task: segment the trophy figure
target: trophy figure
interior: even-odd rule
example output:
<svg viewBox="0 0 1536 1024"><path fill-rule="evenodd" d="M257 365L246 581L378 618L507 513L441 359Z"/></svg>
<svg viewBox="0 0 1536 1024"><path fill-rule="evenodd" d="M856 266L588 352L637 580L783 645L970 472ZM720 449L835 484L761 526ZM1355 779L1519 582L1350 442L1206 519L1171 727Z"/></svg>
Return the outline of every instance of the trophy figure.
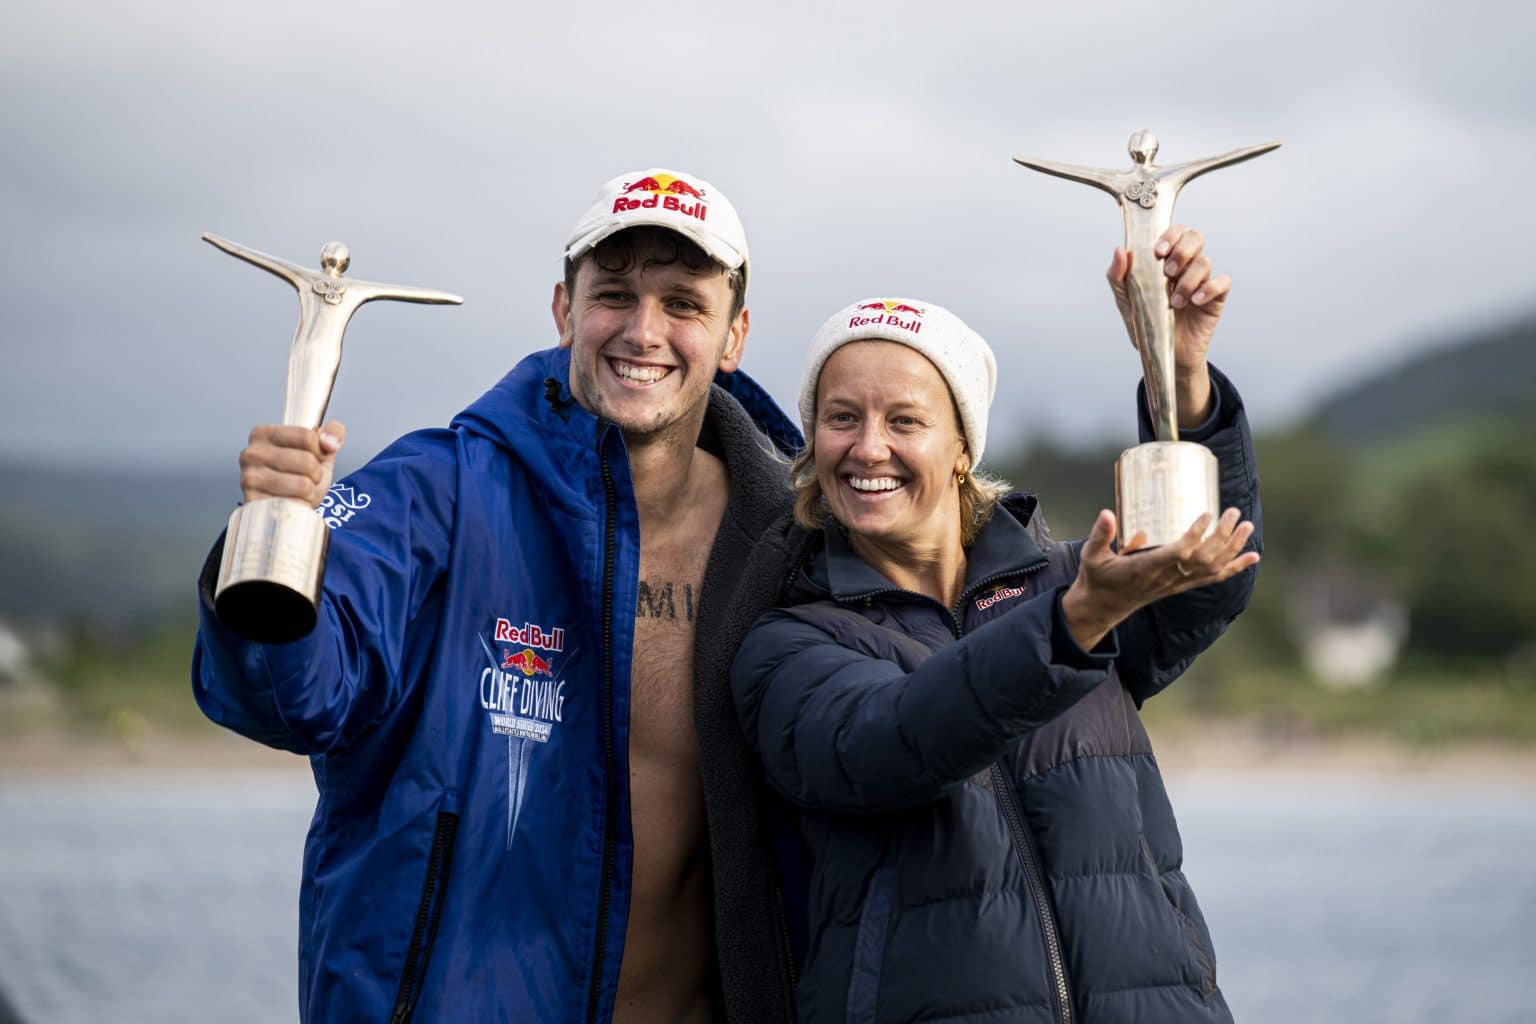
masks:
<svg viewBox="0 0 1536 1024"><path fill-rule="evenodd" d="M260 642L289 642L307 635L315 625L329 535L327 523L303 501L290 498L269 498L249 502L236 509L229 520L215 592L215 610L222 623L245 637ZM290 283L299 294L300 318L290 351L283 424L318 429L323 420L339 366L344 331L356 308L374 299L436 304L461 304L462 298L445 292L342 278L351 261L346 245L331 241L321 250L321 270L306 268L206 233L203 240Z"/></svg>
<svg viewBox="0 0 1536 1024"><path fill-rule="evenodd" d="M1127 145L1134 164L1127 170L1098 169L1014 156L1019 165L1093 186L1114 195L1123 215L1126 249L1131 255L1131 269L1126 283L1131 305L1131 331L1142 362L1149 411L1157 440L1127 449L1116 462L1116 498L1121 536L1125 541L1144 531L1148 548L1171 542L1183 535L1201 514L1210 513L1213 522L1220 515L1217 458L1203 445L1178 440L1178 412L1175 401L1174 320L1166 278L1153 247L1171 225L1174 205L1181 187L1209 171L1263 155L1281 145L1276 141L1167 167L1153 165L1159 142L1149 130L1133 133Z"/></svg>

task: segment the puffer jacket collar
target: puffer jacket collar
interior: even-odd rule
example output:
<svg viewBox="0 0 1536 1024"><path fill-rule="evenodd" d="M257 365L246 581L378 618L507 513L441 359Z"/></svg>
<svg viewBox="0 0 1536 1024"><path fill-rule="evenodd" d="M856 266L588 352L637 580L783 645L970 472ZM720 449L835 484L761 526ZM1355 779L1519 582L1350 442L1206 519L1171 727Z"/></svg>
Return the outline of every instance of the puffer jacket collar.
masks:
<svg viewBox="0 0 1536 1024"><path fill-rule="evenodd" d="M1017 574L1045 562L1047 558L1028 527L1037 507L1037 499L1031 494L1015 493L1004 500L996 512L983 527L967 554L966 578L963 593L993 578ZM830 518L823 530L824 543L822 553L806 570L809 581L839 602L854 602L879 594L902 590L866 562L853 550L846 528Z"/></svg>

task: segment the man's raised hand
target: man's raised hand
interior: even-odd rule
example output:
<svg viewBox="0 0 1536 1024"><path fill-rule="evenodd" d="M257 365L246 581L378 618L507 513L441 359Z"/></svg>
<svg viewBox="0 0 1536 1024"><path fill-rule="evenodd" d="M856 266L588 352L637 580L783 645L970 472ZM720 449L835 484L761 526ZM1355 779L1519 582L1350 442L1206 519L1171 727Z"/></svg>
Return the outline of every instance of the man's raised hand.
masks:
<svg viewBox="0 0 1536 1024"><path fill-rule="evenodd" d="M319 505L332 484L335 457L344 442L346 427L338 421L330 421L317 430L297 426L263 425L251 429L247 446L239 456L241 489L246 502L275 497L301 500L311 507Z"/></svg>

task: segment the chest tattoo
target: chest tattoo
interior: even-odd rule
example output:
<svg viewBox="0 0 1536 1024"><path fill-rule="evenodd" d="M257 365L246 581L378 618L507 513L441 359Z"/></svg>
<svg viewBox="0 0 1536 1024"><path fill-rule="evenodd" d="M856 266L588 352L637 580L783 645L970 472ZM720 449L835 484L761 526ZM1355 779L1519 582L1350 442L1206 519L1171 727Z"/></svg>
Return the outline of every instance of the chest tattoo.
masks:
<svg viewBox="0 0 1536 1024"><path fill-rule="evenodd" d="M691 583L678 584L670 580L653 579L639 581L636 614L636 618L691 623L695 617L695 586Z"/></svg>

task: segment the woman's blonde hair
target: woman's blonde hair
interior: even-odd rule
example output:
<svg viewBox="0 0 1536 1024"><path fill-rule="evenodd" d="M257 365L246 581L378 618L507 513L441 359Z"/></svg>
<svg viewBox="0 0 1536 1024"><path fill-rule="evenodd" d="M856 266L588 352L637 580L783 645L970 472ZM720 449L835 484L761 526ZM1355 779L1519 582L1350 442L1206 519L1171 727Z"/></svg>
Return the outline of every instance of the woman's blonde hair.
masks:
<svg viewBox="0 0 1536 1024"><path fill-rule="evenodd" d="M984 525L990 519L1002 498L1012 491L1011 485L1003 479L972 470L967 472L959 486L961 541L963 547L969 548ZM816 476L815 463L814 435L807 439L806 448L795 458L790 467L790 480L796 495L794 515L797 524L808 530L819 530L831 514Z"/></svg>

